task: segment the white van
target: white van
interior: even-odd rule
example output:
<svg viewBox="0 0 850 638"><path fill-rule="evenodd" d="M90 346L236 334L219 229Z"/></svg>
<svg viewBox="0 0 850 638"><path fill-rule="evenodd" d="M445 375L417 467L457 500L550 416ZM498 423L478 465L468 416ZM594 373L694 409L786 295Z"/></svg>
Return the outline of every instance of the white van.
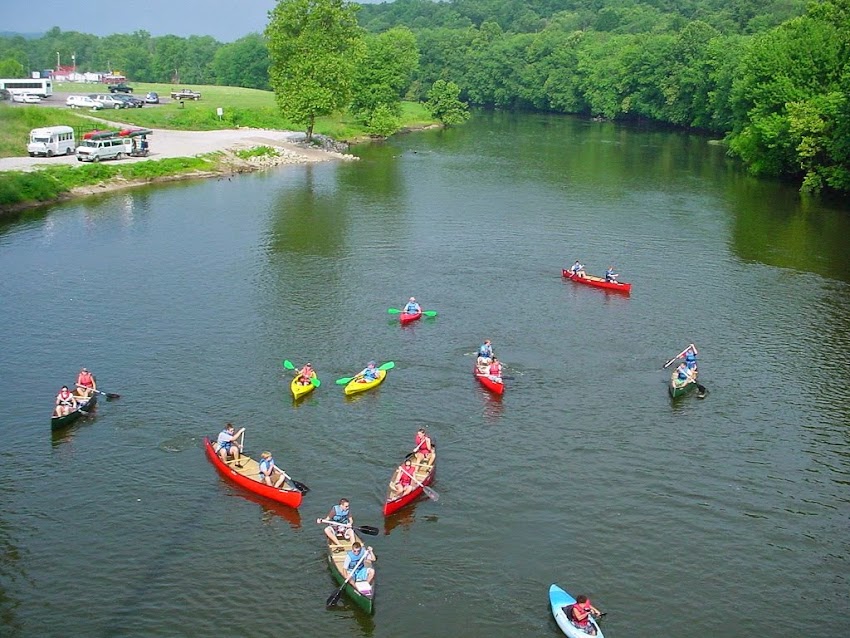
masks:
<svg viewBox="0 0 850 638"><path fill-rule="evenodd" d="M98 162L105 159L121 159L126 155L130 154L132 147L132 143L128 138L113 137L111 138L92 140L93 139L86 140L76 149L78 161L89 161Z"/></svg>
<svg viewBox="0 0 850 638"><path fill-rule="evenodd" d="M69 95L66 100L66 105L72 108L85 108L97 110L104 108L104 105L88 96L84 95Z"/></svg>
<svg viewBox="0 0 850 638"><path fill-rule="evenodd" d="M74 130L68 126L54 126L52 127L38 128L31 130L27 150L30 156L43 155L49 157L56 155L70 155L74 153L75 145Z"/></svg>

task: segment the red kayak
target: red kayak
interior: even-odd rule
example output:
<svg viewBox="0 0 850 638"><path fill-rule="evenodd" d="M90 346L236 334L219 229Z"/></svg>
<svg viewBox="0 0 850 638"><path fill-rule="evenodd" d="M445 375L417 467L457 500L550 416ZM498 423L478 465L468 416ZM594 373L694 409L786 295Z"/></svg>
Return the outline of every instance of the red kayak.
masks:
<svg viewBox="0 0 850 638"><path fill-rule="evenodd" d="M401 312L399 316L400 321L401 325L405 325L417 320L421 318L422 314L421 309L419 312L409 313L405 312Z"/></svg>
<svg viewBox="0 0 850 638"><path fill-rule="evenodd" d="M562 270L563 277L570 279L575 282L599 288L621 292L628 294L631 289L631 284L624 282L613 282L607 281L603 278L590 275L579 277L575 276L570 270Z"/></svg>
<svg viewBox="0 0 850 638"><path fill-rule="evenodd" d="M480 373L475 365L473 368L473 374L485 388L498 395L502 395L504 392L504 385L501 381L494 381L489 375Z"/></svg>
<svg viewBox="0 0 850 638"><path fill-rule="evenodd" d="M296 508L302 503L303 493L295 487L291 480L287 479L279 489L258 481L259 471L259 463L242 453L239 461L242 467L236 467L232 460L225 464L214 450L210 439L205 437L204 442L206 454L215 467L223 476L246 490L280 503Z"/></svg>
<svg viewBox="0 0 850 638"><path fill-rule="evenodd" d="M436 446L433 446L433 451L428 458L418 464L414 459L414 477L422 486L412 482L413 490L404 495L396 497L394 493L388 488L387 494L383 511L385 516L389 516L419 498L424 492L423 486L429 486L435 478L436 470Z"/></svg>

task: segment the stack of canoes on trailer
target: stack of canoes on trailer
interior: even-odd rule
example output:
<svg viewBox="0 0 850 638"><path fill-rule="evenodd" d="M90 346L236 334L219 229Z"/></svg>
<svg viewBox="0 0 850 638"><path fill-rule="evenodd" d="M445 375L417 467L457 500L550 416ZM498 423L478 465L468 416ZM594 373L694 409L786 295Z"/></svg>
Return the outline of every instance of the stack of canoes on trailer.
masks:
<svg viewBox="0 0 850 638"><path fill-rule="evenodd" d="M51 429L54 431L62 429L70 425L82 416L86 416L93 410L97 403L97 393L93 393L91 396L87 397L80 396L76 390L73 395L77 403L77 407L64 416L51 416Z"/></svg>
<svg viewBox="0 0 850 638"><path fill-rule="evenodd" d="M327 538L327 558L333 578L340 586L350 575L346 568L346 563L354 542L359 542L363 548L364 553L366 550L366 543L351 529L351 539L337 537L337 545ZM349 579L343 590L356 605L368 613L372 613L375 593L374 589L376 577L371 585L364 581L356 581ZM374 569L374 564L367 560L366 566Z"/></svg>
<svg viewBox="0 0 850 638"><path fill-rule="evenodd" d="M421 497L425 488L433 482L436 472L436 446L433 446L432 452L424 460L418 461L412 452L409 456L412 462L413 473L412 490L406 494L399 494L394 488L393 480L396 474L391 477L386 496L383 512L385 516L392 514Z"/></svg>
<svg viewBox="0 0 850 638"><path fill-rule="evenodd" d="M242 488L280 503L296 508L300 506L303 498L303 493L288 477L279 488L266 484L260 480L260 474L259 463L248 455L241 454L238 460L223 461L214 448L214 445L209 438L205 438L204 443L207 456L218 471L226 478ZM280 475L276 473L271 478L276 482Z"/></svg>
<svg viewBox="0 0 850 638"><path fill-rule="evenodd" d="M626 293L630 293L631 287L631 283L613 281L609 281L601 277L589 275L579 276L566 269L562 269L562 276L577 283L594 287Z"/></svg>

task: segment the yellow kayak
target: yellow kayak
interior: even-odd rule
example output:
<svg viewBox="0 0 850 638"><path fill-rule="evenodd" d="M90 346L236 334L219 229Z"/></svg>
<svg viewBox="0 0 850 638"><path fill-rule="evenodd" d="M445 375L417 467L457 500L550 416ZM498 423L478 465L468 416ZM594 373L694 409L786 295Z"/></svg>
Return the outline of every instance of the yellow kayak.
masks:
<svg viewBox="0 0 850 638"><path fill-rule="evenodd" d="M308 384L301 384L298 380L298 375L291 382L290 387L294 399L298 399L308 394L315 389L316 386L312 383ZM314 371L310 378L317 378Z"/></svg>
<svg viewBox="0 0 850 638"><path fill-rule="evenodd" d="M354 379L345 386L344 391L345 395L350 395L371 389L381 384L384 380L387 374L386 370L379 370L377 379L371 381L365 382L360 379Z"/></svg>

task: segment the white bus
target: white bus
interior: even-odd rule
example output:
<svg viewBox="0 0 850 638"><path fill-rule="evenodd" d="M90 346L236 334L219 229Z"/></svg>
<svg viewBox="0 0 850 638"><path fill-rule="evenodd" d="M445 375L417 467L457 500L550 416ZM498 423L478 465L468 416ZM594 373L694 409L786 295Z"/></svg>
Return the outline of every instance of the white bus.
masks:
<svg viewBox="0 0 850 638"><path fill-rule="evenodd" d="M33 94L45 98L52 96L53 93L52 80L48 78L22 78L18 79L0 79L0 89L6 89L11 95L20 94Z"/></svg>
<svg viewBox="0 0 850 638"><path fill-rule="evenodd" d="M43 155L49 157L56 155L70 155L74 154L76 147L74 133L73 129L68 126L52 126L54 127L39 128L33 129L30 133L29 143L27 149L30 156Z"/></svg>

